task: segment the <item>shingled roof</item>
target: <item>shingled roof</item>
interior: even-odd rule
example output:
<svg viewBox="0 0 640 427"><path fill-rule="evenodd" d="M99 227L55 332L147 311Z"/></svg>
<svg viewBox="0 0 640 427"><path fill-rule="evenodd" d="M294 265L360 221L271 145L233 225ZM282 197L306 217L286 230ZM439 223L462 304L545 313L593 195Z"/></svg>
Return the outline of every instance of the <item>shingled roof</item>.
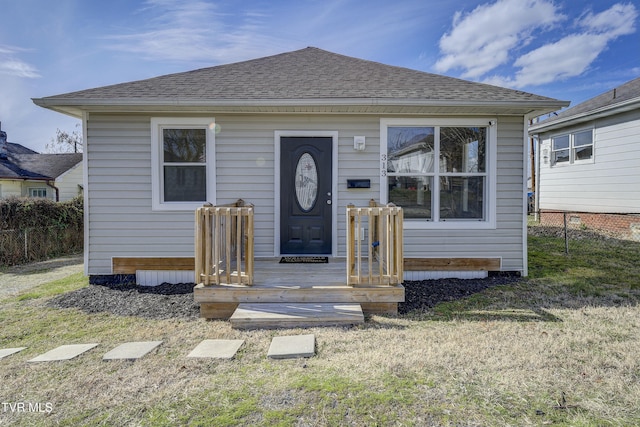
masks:
<svg viewBox="0 0 640 427"><path fill-rule="evenodd" d="M82 153L60 154L39 154L18 144L13 144L9 143L7 159L0 159L0 179L20 179L43 180L54 180L82 161ZM24 149L16 149L16 146Z"/></svg>
<svg viewBox="0 0 640 427"><path fill-rule="evenodd" d="M7 153L10 154L38 154L37 152L33 150L16 143L7 142Z"/></svg>
<svg viewBox="0 0 640 427"><path fill-rule="evenodd" d="M640 108L640 77L624 84L565 110L530 127L530 132L535 132L564 126L567 122L576 123L593 119L595 115L608 115L616 112L620 112Z"/></svg>
<svg viewBox="0 0 640 427"><path fill-rule="evenodd" d="M544 109L551 112L567 105L566 102L524 92L363 60L311 47L295 51L257 59L80 91L33 100L38 105L77 116L82 111L118 106L136 106L140 111L159 106L202 107L295 106L312 106L338 104L377 106L383 105L446 106L516 106L525 110Z"/></svg>

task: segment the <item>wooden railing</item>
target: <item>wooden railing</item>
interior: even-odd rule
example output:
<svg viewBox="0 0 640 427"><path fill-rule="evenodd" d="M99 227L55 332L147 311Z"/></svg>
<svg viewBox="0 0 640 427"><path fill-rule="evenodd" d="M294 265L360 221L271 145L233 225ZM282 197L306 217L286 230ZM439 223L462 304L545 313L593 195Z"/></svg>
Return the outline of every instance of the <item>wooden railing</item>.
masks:
<svg viewBox="0 0 640 427"><path fill-rule="evenodd" d="M401 208L391 204L384 206L379 206L372 200L368 208L358 208L352 205L347 206L347 281L348 285L368 284L391 285L402 283L403 279L403 212Z"/></svg>
<svg viewBox="0 0 640 427"><path fill-rule="evenodd" d="M205 285L218 284L228 284L249 285L253 284L254 262L254 206L239 199L236 203L218 206L204 206L196 210L195 219L195 279L197 284L201 283Z"/></svg>

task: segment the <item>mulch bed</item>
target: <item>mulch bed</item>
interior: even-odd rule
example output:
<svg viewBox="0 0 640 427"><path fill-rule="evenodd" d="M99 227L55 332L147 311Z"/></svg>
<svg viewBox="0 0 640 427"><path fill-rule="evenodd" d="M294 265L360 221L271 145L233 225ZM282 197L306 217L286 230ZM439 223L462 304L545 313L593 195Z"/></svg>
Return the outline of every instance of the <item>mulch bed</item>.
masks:
<svg viewBox="0 0 640 427"><path fill-rule="evenodd" d="M167 319L174 318L195 319L199 318L199 305L194 302L193 293L194 284L164 284L157 286L140 286L133 284L120 285L116 284L100 285L91 285L56 297L48 301L47 306L57 308L76 308L89 313L107 312L122 316L134 316L155 319Z"/></svg>
<svg viewBox="0 0 640 427"><path fill-rule="evenodd" d="M405 290L405 303L398 303L398 310L399 314L406 314L412 311L427 311L442 302L457 300L462 299L496 286L511 284L517 282L521 278L514 276L504 275L506 276L495 276L482 279L445 279L414 281L407 281L403 283Z"/></svg>
<svg viewBox="0 0 640 427"><path fill-rule="evenodd" d="M93 285L58 296L48 301L47 306L55 308L76 308L89 313L107 312L122 316L134 316L155 319L163 319L180 318L193 320L199 318L199 306L193 300L193 283L184 284L164 284L153 287L140 286L131 284L121 285L117 284ZM443 279L405 282L405 302L398 305L399 315L407 314L412 311L427 311L439 303L464 298L492 287L516 282L520 278L507 276L497 276L484 279Z"/></svg>

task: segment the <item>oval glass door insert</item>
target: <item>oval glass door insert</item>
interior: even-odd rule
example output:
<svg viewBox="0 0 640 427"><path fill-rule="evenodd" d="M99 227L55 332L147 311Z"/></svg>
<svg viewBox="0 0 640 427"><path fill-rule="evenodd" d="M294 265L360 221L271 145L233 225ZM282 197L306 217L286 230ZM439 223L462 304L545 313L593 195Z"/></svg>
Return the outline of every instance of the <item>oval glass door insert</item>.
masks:
<svg viewBox="0 0 640 427"><path fill-rule="evenodd" d="M295 179L295 188L297 201L301 209L306 212L310 211L313 207L317 199L318 193L318 174L316 162L310 154L305 152L305 153L301 155L296 166Z"/></svg>

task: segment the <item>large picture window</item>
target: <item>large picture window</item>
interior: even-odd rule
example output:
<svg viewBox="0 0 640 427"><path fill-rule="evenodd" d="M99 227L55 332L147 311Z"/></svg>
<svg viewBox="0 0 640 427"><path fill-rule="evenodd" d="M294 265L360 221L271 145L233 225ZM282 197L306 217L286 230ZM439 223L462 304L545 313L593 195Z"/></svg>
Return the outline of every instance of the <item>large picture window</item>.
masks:
<svg viewBox="0 0 640 427"><path fill-rule="evenodd" d="M488 120L476 121L453 121L445 122L413 121L406 119L388 119L382 121L381 131L382 135L382 199L402 207L407 224L427 224L458 227L474 223L482 227L495 225L495 198L494 193L495 179L489 164L493 159L491 145L495 145L495 137Z"/></svg>
<svg viewBox="0 0 640 427"><path fill-rule="evenodd" d="M152 123L153 191L153 204L155 210L191 210L208 201L214 202L215 196L214 190L215 184L208 178L216 176L213 172L214 163L213 159L215 127L213 119L153 118Z"/></svg>

